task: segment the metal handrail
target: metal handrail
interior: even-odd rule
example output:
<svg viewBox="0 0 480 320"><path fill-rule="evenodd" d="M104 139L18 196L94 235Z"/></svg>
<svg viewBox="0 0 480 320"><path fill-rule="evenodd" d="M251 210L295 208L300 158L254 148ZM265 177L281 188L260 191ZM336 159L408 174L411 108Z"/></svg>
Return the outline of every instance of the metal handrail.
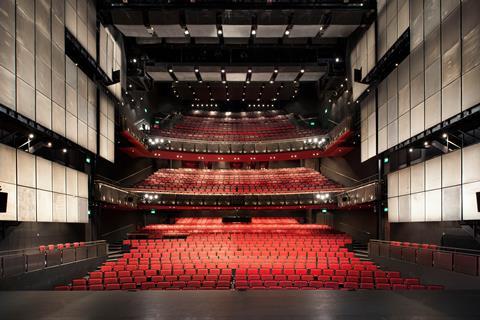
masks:
<svg viewBox="0 0 480 320"><path fill-rule="evenodd" d="M20 254L25 254L35 252L40 252L39 250L39 246L35 247L33 247L20 249L8 250L0 251L0 256L10 256ZM103 243L107 243L106 242L105 240L98 240L94 241L84 242L84 245L81 247L85 247L99 244ZM61 249L55 249L58 250L63 250ZM69 248L73 248L75 247L71 247Z"/></svg>
<svg viewBox="0 0 480 320"><path fill-rule="evenodd" d="M103 234L100 236L103 238L117 232L125 230L133 226L135 226L134 224L130 224L125 226L124 226L111 231Z"/></svg>
<svg viewBox="0 0 480 320"><path fill-rule="evenodd" d="M454 247L440 246L436 245L434 249L432 248L422 248L421 246L417 247L409 246L405 246L400 243L400 245L393 245L394 241L379 240L375 239L371 239L370 242L380 243L383 244L387 244L391 246L407 248L410 248L424 250L433 250L437 252L446 252L451 253L453 252L465 254L473 256L479 256L480 258L480 250L478 250L463 248Z"/></svg>

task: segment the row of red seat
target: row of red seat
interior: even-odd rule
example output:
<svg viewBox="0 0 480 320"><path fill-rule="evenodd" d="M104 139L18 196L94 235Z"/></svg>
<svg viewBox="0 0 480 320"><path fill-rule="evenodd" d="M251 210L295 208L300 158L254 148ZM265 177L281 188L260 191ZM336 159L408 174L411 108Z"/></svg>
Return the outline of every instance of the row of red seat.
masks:
<svg viewBox="0 0 480 320"><path fill-rule="evenodd" d="M173 238L164 238L147 241L129 240L124 243L131 250L116 261L106 262L99 270L82 279L76 279L69 285L58 289L76 290L157 289L161 290L198 289L303 289L307 290L328 289L437 289L442 287L422 285L417 278L403 278L399 272L387 272L380 270L372 261L363 261L347 250L344 246L351 242L351 238L344 234L333 233L332 229L312 229L310 234L296 235L294 226L301 229L306 226L298 224L291 224L292 229L276 234L258 222L255 227L261 229L263 233L232 233L221 225L215 227L224 232L215 234L208 232L208 220L203 220L202 224L190 221L182 227L198 228L201 232L188 233L185 239ZM207 242L217 248L209 251L201 244ZM311 246L312 242L320 245L312 247L312 251L303 251L304 246ZM324 252L321 243L326 240L329 251ZM171 225L163 225L162 229L168 230L176 227ZM249 254L262 252L260 248L264 249L264 255L253 256ZM157 230L158 224L154 228L150 227L145 230ZM232 250L218 250L221 246ZM271 250L281 247L282 251ZM332 239L335 244L328 244Z"/></svg>
<svg viewBox="0 0 480 320"><path fill-rule="evenodd" d="M40 252L51 251L58 250L62 250L62 249L74 247L75 248L83 246L85 246L85 242L75 242L73 243L65 243L54 245L55 244L44 245L40 245L38 248Z"/></svg>
<svg viewBox="0 0 480 320"><path fill-rule="evenodd" d="M275 194L293 192L332 192L341 190L341 186L328 179L317 171L307 168L297 168L260 170L223 170L189 169L184 168L174 169L160 169L136 186L138 189L153 190L160 192L170 192L204 194Z"/></svg>

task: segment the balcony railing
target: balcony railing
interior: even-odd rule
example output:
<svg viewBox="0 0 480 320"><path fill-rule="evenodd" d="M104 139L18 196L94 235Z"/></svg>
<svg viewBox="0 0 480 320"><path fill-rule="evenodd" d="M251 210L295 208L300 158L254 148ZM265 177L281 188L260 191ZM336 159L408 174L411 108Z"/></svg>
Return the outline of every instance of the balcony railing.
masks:
<svg viewBox="0 0 480 320"><path fill-rule="evenodd" d="M18 276L28 272L37 271L66 264L88 259L103 257L107 255L107 242L102 240L102 241L85 242L82 246L59 249L52 250L40 251L38 247L18 250L0 251L0 279Z"/></svg>

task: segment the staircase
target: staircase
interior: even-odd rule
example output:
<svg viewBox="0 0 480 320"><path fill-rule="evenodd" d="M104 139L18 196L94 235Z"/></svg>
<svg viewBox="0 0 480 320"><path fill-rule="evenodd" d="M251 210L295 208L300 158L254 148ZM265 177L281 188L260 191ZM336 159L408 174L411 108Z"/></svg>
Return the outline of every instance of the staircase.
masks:
<svg viewBox="0 0 480 320"><path fill-rule="evenodd" d="M122 240L111 243L109 243L108 246L107 260L105 261L115 261L123 255L122 248Z"/></svg>
<svg viewBox="0 0 480 320"><path fill-rule="evenodd" d="M359 242L355 240L353 240L352 245L352 250L354 253L356 257L360 258L360 260L364 261L368 261L372 260L368 257L368 245L365 243Z"/></svg>

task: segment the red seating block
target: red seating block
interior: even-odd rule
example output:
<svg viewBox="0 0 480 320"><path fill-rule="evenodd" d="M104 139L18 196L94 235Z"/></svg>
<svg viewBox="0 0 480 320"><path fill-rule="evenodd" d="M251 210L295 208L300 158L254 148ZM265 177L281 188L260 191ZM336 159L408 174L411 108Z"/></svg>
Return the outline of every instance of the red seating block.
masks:
<svg viewBox="0 0 480 320"><path fill-rule="evenodd" d="M154 282L145 282L141 283L141 288L142 290L146 290L150 289L155 288L156 284L158 286L159 283L155 284Z"/></svg>
<svg viewBox="0 0 480 320"><path fill-rule="evenodd" d="M134 283L122 283L121 285L121 289L123 290L127 290L136 289L136 284Z"/></svg>
<svg viewBox="0 0 480 320"><path fill-rule="evenodd" d="M112 283L110 284L106 284L105 286L105 290L120 290L120 284L116 283Z"/></svg>

